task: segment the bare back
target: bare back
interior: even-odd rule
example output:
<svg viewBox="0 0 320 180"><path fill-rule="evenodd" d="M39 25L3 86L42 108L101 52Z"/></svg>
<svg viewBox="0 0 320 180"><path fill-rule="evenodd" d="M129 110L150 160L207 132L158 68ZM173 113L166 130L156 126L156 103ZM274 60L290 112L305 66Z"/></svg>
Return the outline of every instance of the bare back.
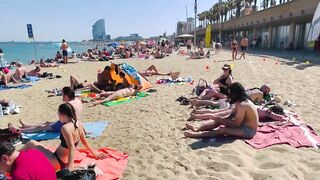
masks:
<svg viewBox="0 0 320 180"><path fill-rule="evenodd" d="M236 105L236 107L235 112L236 110L236 117L238 113L243 114L244 114L243 119L241 125L244 125L256 130L258 126L258 122L259 118L256 106L249 100L242 102Z"/></svg>

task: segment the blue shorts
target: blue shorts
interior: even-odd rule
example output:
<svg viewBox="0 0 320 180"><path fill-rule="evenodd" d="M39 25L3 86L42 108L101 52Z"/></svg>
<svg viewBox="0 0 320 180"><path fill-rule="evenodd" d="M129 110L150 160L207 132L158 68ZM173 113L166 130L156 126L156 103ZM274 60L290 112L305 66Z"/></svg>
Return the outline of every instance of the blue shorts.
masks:
<svg viewBox="0 0 320 180"><path fill-rule="evenodd" d="M68 55L68 51L67 50L63 50L62 53L63 57L67 57Z"/></svg>
<svg viewBox="0 0 320 180"><path fill-rule="evenodd" d="M246 139L252 139L255 135L257 131L254 129L252 129L252 128L245 125L241 125L240 128L243 132L245 140Z"/></svg>
<svg viewBox="0 0 320 180"><path fill-rule="evenodd" d="M55 123L51 125L51 127L54 133L55 132L60 133L61 131L61 127L65 124L59 121L58 121L56 122Z"/></svg>

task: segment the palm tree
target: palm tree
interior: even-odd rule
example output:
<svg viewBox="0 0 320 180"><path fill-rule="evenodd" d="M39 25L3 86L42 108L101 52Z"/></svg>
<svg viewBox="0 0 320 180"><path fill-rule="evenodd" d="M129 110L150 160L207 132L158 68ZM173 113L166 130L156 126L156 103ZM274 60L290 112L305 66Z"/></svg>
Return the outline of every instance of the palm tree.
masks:
<svg viewBox="0 0 320 180"><path fill-rule="evenodd" d="M233 12L232 14L234 7L235 9L235 0L227 0L227 2L226 2L229 12L229 18L231 19L233 16Z"/></svg>

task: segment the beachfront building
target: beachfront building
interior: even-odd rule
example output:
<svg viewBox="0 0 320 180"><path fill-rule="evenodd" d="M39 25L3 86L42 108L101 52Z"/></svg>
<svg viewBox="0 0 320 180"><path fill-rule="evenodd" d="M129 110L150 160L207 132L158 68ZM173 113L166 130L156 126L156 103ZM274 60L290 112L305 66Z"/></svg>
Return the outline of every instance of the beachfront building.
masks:
<svg viewBox="0 0 320 180"><path fill-rule="evenodd" d="M248 3L244 5L238 4L240 6L233 6L234 10L226 9L224 8L223 14L217 14L208 16L204 13L199 15L200 25L197 30L197 40L204 39L207 26L211 26L212 30L211 33L214 41L219 42L220 32L221 30L221 36L222 44L228 47L231 37L235 37L239 40L243 35L247 35L251 44L254 39L258 41L258 46L262 48L289 49L314 49L314 44L306 42L309 33L312 19L317 7L319 0L301 0L279 1L274 0L272 4L261 4L265 6L262 10L257 10L257 6L251 6ZM223 7L221 3L221 6L217 5L215 9L219 9ZM267 1L261 0L262 3Z"/></svg>
<svg viewBox="0 0 320 180"><path fill-rule="evenodd" d="M180 21L177 23L177 27L176 34L178 36L184 34L189 34L193 33L195 26L195 19L193 18L187 18L187 21Z"/></svg>
<svg viewBox="0 0 320 180"><path fill-rule="evenodd" d="M139 34L131 34L128 36L120 36L114 39L116 41L140 41L144 39L143 37L139 36Z"/></svg>
<svg viewBox="0 0 320 180"><path fill-rule="evenodd" d="M92 27L92 32L93 40L98 41L107 41L111 39L111 36L110 35L106 35L105 30L105 21L104 19L100 19L95 22L95 23Z"/></svg>

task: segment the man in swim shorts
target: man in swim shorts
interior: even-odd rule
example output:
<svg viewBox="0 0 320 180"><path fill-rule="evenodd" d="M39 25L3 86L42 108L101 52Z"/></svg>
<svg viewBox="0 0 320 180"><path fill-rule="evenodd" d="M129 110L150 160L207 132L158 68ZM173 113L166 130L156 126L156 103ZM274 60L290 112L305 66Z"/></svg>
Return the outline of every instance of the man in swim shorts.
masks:
<svg viewBox="0 0 320 180"><path fill-rule="evenodd" d="M242 53L239 59L237 60L240 60L243 56L244 60L246 58L245 54L246 56L246 52L248 48L248 39L246 35L245 35L241 41L240 42L240 46Z"/></svg>

